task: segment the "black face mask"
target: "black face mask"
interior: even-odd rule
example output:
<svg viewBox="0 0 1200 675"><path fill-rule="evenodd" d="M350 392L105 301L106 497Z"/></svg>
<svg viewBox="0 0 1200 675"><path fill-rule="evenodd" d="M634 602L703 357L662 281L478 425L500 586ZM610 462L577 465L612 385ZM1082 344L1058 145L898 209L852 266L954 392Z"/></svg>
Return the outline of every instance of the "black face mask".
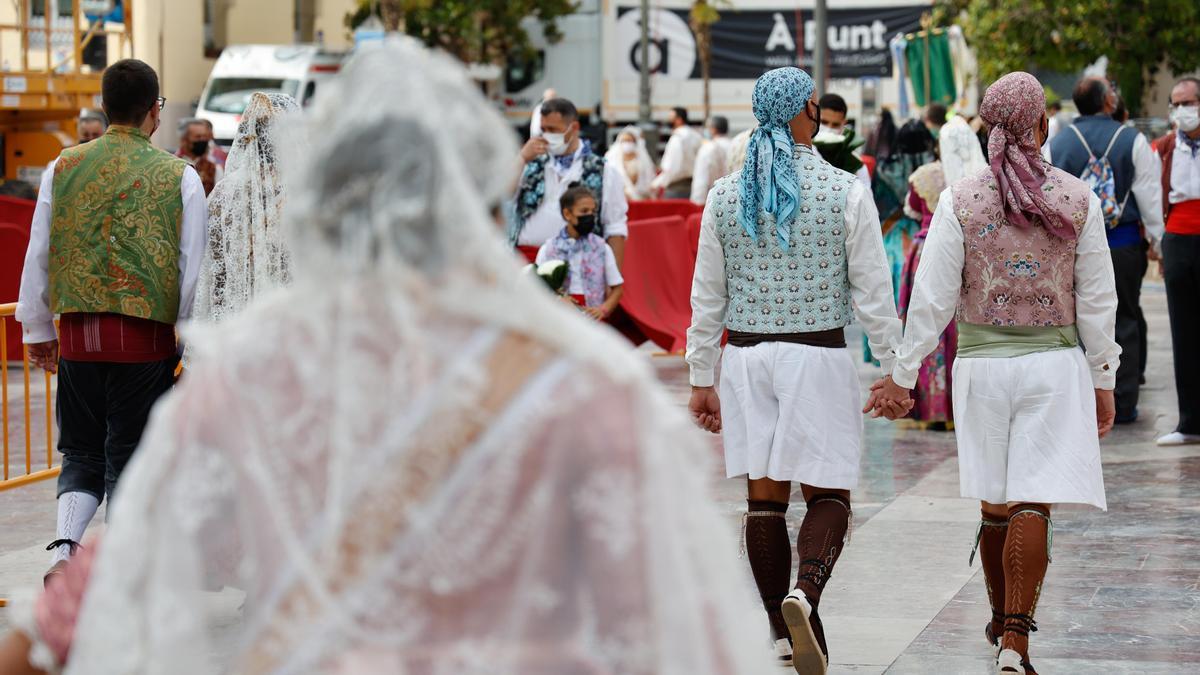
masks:
<svg viewBox="0 0 1200 675"><path fill-rule="evenodd" d="M818 134L820 127L821 109L819 104L814 104L816 108L816 117L809 116L810 121L812 121L814 125L812 136L814 137ZM806 108L807 111L807 105Z"/></svg>
<svg viewBox="0 0 1200 675"><path fill-rule="evenodd" d="M191 155L197 157L202 157L207 153L208 145L209 145L208 141L195 141L191 143L190 151L191 149Z"/></svg>
<svg viewBox="0 0 1200 675"><path fill-rule="evenodd" d="M596 218L595 214L588 214L578 216L574 227L581 238L585 238L595 230L596 224Z"/></svg>

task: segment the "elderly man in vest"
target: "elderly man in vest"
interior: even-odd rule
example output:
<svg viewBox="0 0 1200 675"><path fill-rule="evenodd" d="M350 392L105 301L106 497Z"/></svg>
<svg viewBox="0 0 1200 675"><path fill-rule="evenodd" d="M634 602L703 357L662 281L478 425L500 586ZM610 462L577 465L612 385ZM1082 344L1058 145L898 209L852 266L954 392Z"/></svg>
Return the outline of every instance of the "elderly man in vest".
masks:
<svg viewBox="0 0 1200 675"><path fill-rule="evenodd" d="M956 316L959 339L953 384L962 496L982 501L982 518L977 543L993 614L984 634L999 648L998 672L1030 674L1028 644L1038 598L1050 555L1050 505L1069 503L1106 508L1098 439L1111 430L1114 416L1113 392L1121 351L1114 338L1117 295L1100 201L1085 182L1044 162L1039 152L1048 128L1042 85L1031 74L1016 72L1001 78L987 90L979 112L990 125L989 152L992 166L955 183L942 193L929 230L909 307L905 335L890 378L875 384L870 405L905 399L923 358L934 349L945 326Z"/></svg>
<svg viewBox="0 0 1200 675"><path fill-rule="evenodd" d="M149 138L158 127L161 104L157 74L145 63L131 59L112 64L103 75L101 99L112 126L98 140L65 150L43 178L26 255L16 316L32 361L49 372L58 372L59 449L63 457L58 486L58 522L50 574L60 573L106 494L111 498L122 471L139 442L152 405L172 385L178 358L174 323L189 316L206 238L206 205L200 178L186 162L154 147ZM53 321L55 313L61 316L57 335Z"/></svg>
<svg viewBox="0 0 1200 675"><path fill-rule="evenodd" d="M1051 163L1073 176L1082 176L1094 159L1106 157L1111 167L1118 210L1106 217L1107 235L1117 287L1116 339L1122 349L1121 366L1116 376L1115 399L1117 424L1131 423L1137 420L1140 382L1144 361L1147 357L1140 296L1143 278L1148 268L1148 254L1157 258L1161 252L1163 225L1160 181L1161 169L1160 162L1144 136L1135 129L1125 127L1111 118L1118 101L1116 95L1105 78L1089 77L1078 82L1073 98L1081 115L1049 144Z"/></svg>
<svg viewBox="0 0 1200 675"><path fill-rule="evenodd" d="M616 167L608 165L604 157L594 153L590 142L581 136L579 114L574 104L567 99L555 98L542 103L539 122L542 135L533 137L523 146L520 156L525 165L519 183L514 208L510 215L508 232L510 241L530 262L534 261L541 246L559 234L566 225L558 202L562 194L576 182L585 186L598 198L598 227L596 232L612 247L619 267L623 265L625 240L628 234L627 214L628 206L624 190L625 181Z"/></svg>
<svg viewBox="0 0 1200 675"><path fill-rule="evenodd" d="M856 313L882 363L889 368L901 335L877 211L869 193L855 177L830 165L811 147L820 117L812 79L798 68L780 68L764 74L755 85L751 105L760 125L750 138L743 169L717 181L709 193L703 217L692 292L693 323L688 332L687 358L693 394L688 408L700 427L723 434L727 476L748 479L745 547L773 633L778 658L800 673L824 673L829 657L818 608L822 592L843 549L851 514L850 491L858 485L862 433L861 392L854 361L847 351L843 329ZM798 536L799 574L793 591L791 583L792 555L785 518L795 481L808 505ZM722 364L719 395L714 385L718 357ZM722 356L718 346L727 328L729 340ZM911 403L897 403L905 412Z"/></svg>
<svg viewBox="0 0 1200 675"><path fill-rule="evenodd" d="M1163 162L1161 192L1166 212L1166 232L1163 245L1163 266L1172 336L1179 419L1176 429L1158 439L1157 443L1164 446L1200 443L1200 359L1195 345L1200 344L1200 78L1188 77L1180 80L1171 91L1170 117L1175 129L1155 143Z"/></svg>

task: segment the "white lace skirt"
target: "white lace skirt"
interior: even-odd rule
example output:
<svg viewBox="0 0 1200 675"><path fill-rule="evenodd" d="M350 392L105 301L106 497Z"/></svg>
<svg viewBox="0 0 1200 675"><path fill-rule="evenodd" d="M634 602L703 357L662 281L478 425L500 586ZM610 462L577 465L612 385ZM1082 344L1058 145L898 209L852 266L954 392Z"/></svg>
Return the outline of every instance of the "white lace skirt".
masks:
<svg viewBox="0 0 1200 675"><path fill-rule="evenodd" d="M953 399L960 468L961 496L999 504L1011 502L1060 503L1088 504L1105 510L1106 505L1096 421L1094 388L1087 363L1080 349L1065 349L1011 358L956 358L953 369Z"/></svg>
<svg viewBox="0 0 1200 675"><path fill-rule="evenodd" d="M744 348L729 346L723 352L720 391L727 475L798 482L822 488L851 489L858 485L862 435L862 395L854 361L847 350L771 342Z"/></svg>

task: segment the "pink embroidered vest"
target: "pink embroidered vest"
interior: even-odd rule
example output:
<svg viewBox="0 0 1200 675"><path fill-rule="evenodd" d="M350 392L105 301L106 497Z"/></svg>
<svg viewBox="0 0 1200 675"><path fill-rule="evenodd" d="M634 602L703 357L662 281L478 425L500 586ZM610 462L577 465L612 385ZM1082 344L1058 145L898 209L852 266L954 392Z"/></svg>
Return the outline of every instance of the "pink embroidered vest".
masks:
<svg viewBox="0 0 1200 675"><path fill-rule="evenodd" d="M957 314L958 322L999 326L1067 326L1075 323L1074 272L1076 242L1063 240L1039 225L1024 230L1008 223L1003 214L997 182L988 168L957 182L952 188L955 213L964 231L965 257L962 288ZM1056 168L1047 167L1047 179L1042 188L1050 204L1071 212L1076 234L1080 233L1087 216L1091 191L1084 182Z"/></svg>

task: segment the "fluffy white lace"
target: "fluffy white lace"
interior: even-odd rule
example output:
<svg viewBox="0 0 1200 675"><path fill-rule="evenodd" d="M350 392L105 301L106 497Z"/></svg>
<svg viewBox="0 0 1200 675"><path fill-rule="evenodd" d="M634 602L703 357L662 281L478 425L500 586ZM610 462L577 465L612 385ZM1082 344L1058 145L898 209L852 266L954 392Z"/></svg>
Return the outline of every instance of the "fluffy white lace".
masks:
<svg viewBox="0 0 1200 675"><path fill-rule="evenodd" d="M646 364L615 336L554 301L538 281L522 275L490 211L510 191L517 167L515 138L455 62L401 39L359 54L305 121L313 139L286 206L294 259L294 284L257 298L248 309L194 335L194 344L224 355L198 364L155 411L141 448L125 474L84 605L67 673L398 673L406 675L560 675L564 674L707 675L771 672L766 632L734 558L734 535L715 509L705 483L712 449L655 382ZM223 561L228 536L241 540L245 610L235 640L222 642L202 611L202 584Z"/></svg>
<svg viewBox="0 0 1200 675"><path fill-rule="evenodd" d="M304 143L298 126L286 124L286 118L300 111L297 102L286 94L257 92L253 95L243 115L226 163L224 178L217 184L209 198L208 242L198 282L193 317L199 322L216 322L245 308L254 296L287 282L289 275L289 256L281 225L284 190L279 171L281 148L295 150Z"/></svg>

